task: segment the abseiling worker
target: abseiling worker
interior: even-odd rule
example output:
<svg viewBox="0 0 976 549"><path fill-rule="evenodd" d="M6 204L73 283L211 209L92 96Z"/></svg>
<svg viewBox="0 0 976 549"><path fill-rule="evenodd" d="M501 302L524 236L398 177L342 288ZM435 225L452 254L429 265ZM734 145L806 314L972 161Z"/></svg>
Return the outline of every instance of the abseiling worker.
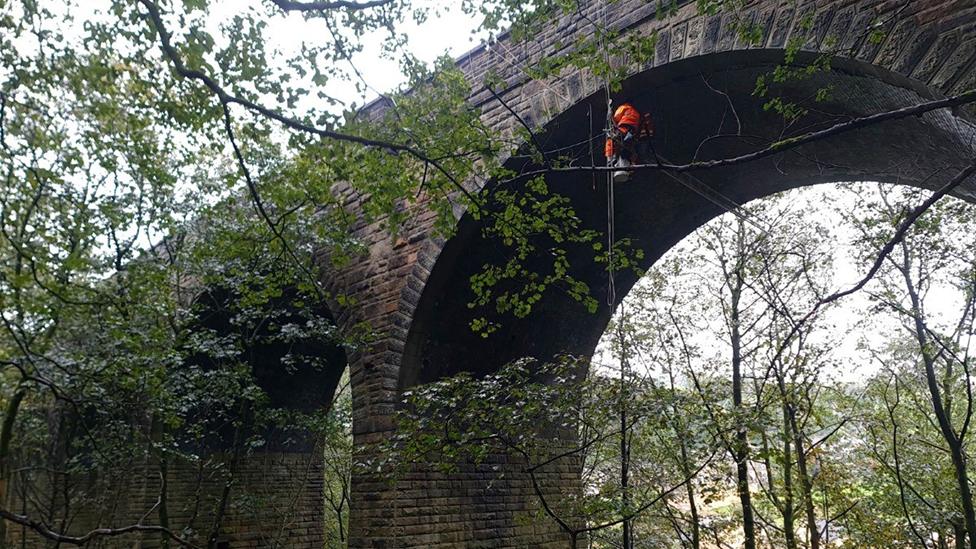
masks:
<svg viewBox="0 0 976 549"><path fill-rule="evenodd" d="M609 166L614 167L626 168L632 165L648 161L653 154L653 138L654 132L652 119L649 113L642 115L630 102L625 102L616 108L612 118L613 124L609 131L605 145L605 154ZM621 183L629 180L631 172L627 170L615 170L612 175L614 183Z"/></svg>

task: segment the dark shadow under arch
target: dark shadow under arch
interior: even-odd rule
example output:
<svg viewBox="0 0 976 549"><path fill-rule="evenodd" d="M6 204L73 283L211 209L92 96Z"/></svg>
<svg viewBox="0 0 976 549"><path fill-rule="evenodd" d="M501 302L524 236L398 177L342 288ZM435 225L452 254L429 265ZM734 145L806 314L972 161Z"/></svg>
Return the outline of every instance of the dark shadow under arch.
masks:
<svg viewBox="0 0 976 549"><path fill-rule="evenodd" d="M773 93L808 107L810 112L787 127L779 114L763 108L767 99L753 94L757 77L770 71L784 58L782 50L750 50L700 56L650 69L628 79L615 99L630 98L638 107L655 114L657 151L673 162L732 157L799 132L822 128L857 117L918 103L938 96L920 83L884 69L849 59L836 59L829 70L773 87ZM527 318L502 317L500 330L486 338L470 330L469 321L482 311L471 310L470 277L485 264L505 260L506 250L496 241L482 237L482 222L466 214L459 223L457 234L445 243L426 282L410 328L400 372L400 390L462 371L486 373L515 358L527 356L545 359L562 352L591 356L614 308L606 302L607 276L602 265L594 263L590 246L569 246L573 276L587 284L593 295L601 298L598 312L591 314L562 290L550 288ZM698 178L739 204L792 188L824 183L869 180L937 188L955 175L973 156L971 116L964 112L949 113L946 109L857 130L758 161L694 173ZM644 251L643 268L649 266L679 241L723 210L661 173L641 172L616 192L616 230L618 239L627 238ZM598 92L555 117L537 136L546 148L568 147L584 159L591 151L573 145L590 140L597 163L602 162L602 131L606 99ZM551 173L545 178L551 190L569 197L585 227L604 231L607 223L606 178L583 173ZM618 303L637 280L635 273L620 273L616 279ZM955 195L976 201L976 181L967 181ZM507 165L516 170L537 168L514 158ZM811 101L824 88L832 91L825 101ZM546 261L530 260L530 266L543 270ZM801 63L813 60L811 54L800 57Z"/></svg>
<svg viewBox="0 0 976 549"><path fill-rule="evenodd" d="M332 313L324 308L309 308L293 289L285 289L281 295L270 299L268 308L271 313L245 327L237 317L241 315L240 296L224 288L206 288L194 301L195 329L206 330L219 337L227 337L229 344L238 347L237 355L228 358L248 365L255 384L267 395L267 408L307 414L330 412L348 362L345 350L339 339L299 336L283 338L281 334L291 325L301 329L311 322L336 325ZM263 433L270 450L307 452L316 445L303 431L287 428L280 431L276 429ZM218 359L199 352L189 356L189 360L206 370L228 367ZM229 431L220 438L227 440L213 442L218 449L233 437Z"/></svg>

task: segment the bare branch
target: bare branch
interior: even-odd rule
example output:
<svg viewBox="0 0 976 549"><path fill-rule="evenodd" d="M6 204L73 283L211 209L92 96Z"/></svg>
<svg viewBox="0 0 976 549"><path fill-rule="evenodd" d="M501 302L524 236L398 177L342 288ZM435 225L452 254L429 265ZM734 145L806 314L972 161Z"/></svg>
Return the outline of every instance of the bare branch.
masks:
<svg viewBox="0 0 976 549"><path fill-rule="evenodd" d="M652 169L679 172L711 169L741 164L765 158L831 137L872 126L884 122L902 119L941 109L962 106L976 102L976 90L970 90L961 94L939 100L930 101L894 110L886 111L836 124L825 129L774 142L765 148L739 156L706 161L701 161L682 164L665 163L635 164L628 167L602 166L569 166L535 170L525 172L513 179L532 177L551 172L600 172L624 170L635 171Z"/></svg>
<svg viewBox="0 0 976 549"><path fill-rule="evenodd" d="M307 268L294 251L277 225L271 218L265 208L256 185L252 178L234 133L229 105L222 101L224 128L231 144L237 161L256 209L260 215L282 245L286 252L293 260L296 265L308 279L320 299L325 297L319 286L318 278Z"/></svg>
<svg viewBox="0 0 976 549"><path fill-rule="evenodd" d="M897 245L904 240L905 236L918 219L937 202L946 196L960 185L976 172L976 160L971 164L961 171L945 185L909 212L901 222L892 236L881 249L867 274L856 283L848 289L836 292L821 299L801 318L795 323L774 356L773 360L777 360L786 350L791 343L794 336L827 305L861 290L874 278Z"/></svg>
<svg viewBox="0 0 976 549"><path fill-rule="evenodd" d="M353 2L346 0L337 0L322 2L299 2L287 0L270 0L282 10L286 12L296 11L300 12L323 11L339 9L358 10L380 7L393 3L393 0L371 0L363 2Z"/></svg>
<svg viewBox="0 0 976 549"><path fill-rule="evenodd" d="M137 532L146 532L161 533L182 546L194 549L201 549L197 545L176 534L172 530L159 526L150 526L138 524L117 528L98 528L80 536L72 536L53 531L45 524L25 516L12 513L4 509L0 509L0 518L31 529L43 537L56 542L70 544L78 546L83 546L98 538L109 537L114 537Z"/></svg>

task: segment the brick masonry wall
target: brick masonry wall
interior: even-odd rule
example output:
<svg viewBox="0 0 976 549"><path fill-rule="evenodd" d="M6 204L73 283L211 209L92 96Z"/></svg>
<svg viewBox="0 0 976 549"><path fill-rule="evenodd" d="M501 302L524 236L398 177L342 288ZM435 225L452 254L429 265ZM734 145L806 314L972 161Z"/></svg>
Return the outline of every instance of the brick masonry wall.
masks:
<svg viewBox="0 0 976 549"><path fill-rule="evenodd" d="M887 0L822 0L805 2L761 1L751 3L744 16L765 28L763 48L781 49L792 39L802 40L804 50L818 51L829 48L857 60L902 75L916 89L931 95L951 94L976 87L976 24L976 8L972 0L922 0L907 2ZM520 527L518 516L532 512L532 502L517 479L516 467L508 467L508 487L502 496L488 492L488 472L470 467L447 479L432 472L418 472L393 486L363 473L353 481L352 547L524 547L565 546L565 539L548 527ZM357 297L356 309L343 311L343 321L368 321L381 337L375 345L351 360L354 407L354 435L361 456L368 456L374 443L387 439L393 427L391 418L399 398L400 368L409 331L428 278L445 243L432 235L433 214L425 208L422 197L400 238L394 240L376 223L356 226L356 236L369 244L369 254L346 271L334 274L336 287ZM553 21L530 43L514 43L506 38L490 49L479 48L457 60L474 87L471 102L483 109L484 119L501 131L510 131L517 123L479 83L490 70L501 75L508 85L500 94L528 123L541 126L599 89L601 84L589 74L571 71L544 83L529 80L523 71L545 57L559 53L587 28L577 15L565 15ZM676 14L663 20L655 19L656 4L639 0L622 0L604 9L598 2L584 2L582 8L590 18L601 18L622 31L658 32L659 40L653 59L629 69L633 74L684 59L702 58L710 54L745 49L728 15L700 16L693 2L683 2ZM879 43L867 39L871 25L882 22L887 33ZM347 205L355 211L357 197L346 188ZM799 22L811 20L809 28Z"/></svg>
<svg viewBox="0 0 976 549"><path fill-rule="evenodd" d="M323 467L321 453L256 453L239 463L217 547L244 548L273 547L307 549L321 549L323 545ZM161 479L158 470L136 464L121 477L95 491L100 499L95 501L69 499L69 522L64 530L71 535L82 535L95 528L115 528L138 523L144 516L146 524L158 524L157 503ZM204 548L226 483L221 469L228 464L228 456L207 456L203 466L187 462L171 462L167 473L170 527L179 534L186 526L192 529L191 541ZM51 528L61 532L64 513L63 478L46 479L35 473L30 484L49 494L51 485L57 487L53 498L22 498L18 484L14 483L6 507L34 518L46 518L52 505L57 511ZM85 547L112 549L132 548L151 549L162 547L158 534L133 534L114 537L97 538ZM10 547L40 548L54 545L31 531L11 524L7 526ZM88 489L96 479L73 478L73 485Z"/></svg>

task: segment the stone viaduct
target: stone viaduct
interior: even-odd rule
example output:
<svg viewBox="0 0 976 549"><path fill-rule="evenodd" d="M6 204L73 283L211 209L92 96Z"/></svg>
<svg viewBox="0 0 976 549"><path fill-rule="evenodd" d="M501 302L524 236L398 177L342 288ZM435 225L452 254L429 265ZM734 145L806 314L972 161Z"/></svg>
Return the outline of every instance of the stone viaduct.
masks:
<svg viewBox="0 0 976 549"><path fill-rule="evenodd" d="M586 18L602 20L623 33L659 34L652 57L641 61L621 60L629 75L616 99L628 96L639 108L655 113L657 151L673 162L733 157L781 138L876 113L976 89L976 0L752 0L741 15L763 31L761 45L744 43L730 14L701 14L695 1L679 0L674 11L660 17L658 3L645 0L581 0L579 12L555 18L526 43L503 38L492 47L475 49L457 60L474 88L470 99L490 125L504 131L520 124L481 84L486 73L497 73L506 83L494 89L530 125L539 128L538 137L548 149L593 149L599 160L607 101L600 81L591 74L569 70L545 82L529 79L525 69L566 49L591 30ZM487 339L469 329L470 276L484 264L502 257L498 244L482 237L478 220L457 210L457 233L448 240L433 235L434 214L420 200L398 238L394 238L378 223L358 223L355 235L368 245L368 254L344 270L330 274L329 284L354 298L354 306L333 312L341 326L367 321L380 337L367 349L348 357L353 397L355 447L362 458L394 433L393 415L406 388L461 371L487 372L519 356L547 357L561 351L590 356L610 317L612 308L603 302L594 315L561 291L548 291L527 319L509 319ZM350 548L466 548L565 547L568 540L550 525L522 520L536 505L516 467L500 457L495 464L462 464L452 475L418 470L389 483L367 473L354 474L351 497ZM798 186L862 179L937 188L974 157L972 109L937 110L855 130L756 161L697 171L694 176L739 204ZM645 267L722 209L657 171L641 172L616 191L616 233L645 250ZM796 62L807 63L826 50L835 54L829 68L780 86L777 93L805 102L825 88L832 92L792 126L784 126L782 116L763 109L764 99L753 95L757 78L782 63L788 42L803 45ZM321 486L315 464L304 468L314 474L297 477L270 459L254 467L274 472L269 490L304 483L294 522L286 530L284 547L321 547ZM578 172L547 174L549 187L569 198L586 226L604 230L608 219L605 179ZM593 250L569 249L574 273L597 296L606 295L607 273L585 255ZM221 547L260 547L259 525L238 518ZM636 280L633 275L620 274L616 283L620 300ZM550 481L573 487L574 472L566 467ZM955 194L976 201L976 181L967 181ZM354 212L363 197L342 190L347 208ZM513 169L531 168L525 160L510 160ZM296 464L314 462L317 456L305 454ZM318 380L324 388L335 387L335 380Z"/></svg>
<svg viewBox="0 0 976 549"><path fill-rule="evenodd" d="M972 0L765 0L749 2L743 16L763 30L762 45L743 44L730 15L701 15L695 2L679 2L676 13L658 18L656 1L623 0L614 3L582 2L580 9L588 18L602 18L620 32L659 33L653 59L626 64L629 76L617 98L627 97L655 114L657 151L674 162L731 157L783 136L976 88L976 3ZM520 355L543 357L564 351L590 356L608 321L612 308L603 304L595 315L559 291L548 292L527 319L506 321L501 330L485 340L468 328L469 277L483 264L501 256L496 244L481 238L477 222L458 211L458 233L448 241L431 237L432 214L420 206L400 239L393 240L375 224L358 226L358 235L370 244L369 257L336 277L335 284L359 298L357 309L340 313L342 321L367 320L384 336L370 350L350 359L354 405L354 437L359 449L389 437L394 427L391 418L404 388L460 371L486 372ZM545 526L527 526L518 517L533 508L526 486L512 470L504 483L487 483L495 474L487 467L462 466L453 476L419 472L390 486L362 474L353 479L350 547L565 547L567 539ZM759 161L698 172L694 175L738 204L797 186L859 180L882 181L937 188L974 155L972 111L944 109L846 133ZM474 50L457 60L475 88L470 101L483 110L484 119L502 130L519 122L479 84L488 70L502 75L508 86L499 94L530 124L538 127L545 147L554 149L589 142L602 130L606 109L601 83L589 73L569 72L544 83L528 78L523 69L559 52L590 28L579 13L555 19L527 44L505 40L493 47ZM659 173L641 173L617 190L616 237L630 238L645 250L647 267L679 240L723 210ZM801 61L809 62L821 51L837 53L829 69L782 87L784 96L808 99L825 87L833 92L792 128L784 128L781 116L763 110L764 99L752 95L757 77L784 61L784 49L791 40L802 45ZM547 175L550 188L569 197L587 226L606 228L606 188L587 173ZM591 261L580 260L575 274L597 295L606 295L606 273ZM976 183L969 181L955 194L976 200ZM620 299L636 280L620 274L617 284ZM571 471L554 481L572 483Z"/></svg>

